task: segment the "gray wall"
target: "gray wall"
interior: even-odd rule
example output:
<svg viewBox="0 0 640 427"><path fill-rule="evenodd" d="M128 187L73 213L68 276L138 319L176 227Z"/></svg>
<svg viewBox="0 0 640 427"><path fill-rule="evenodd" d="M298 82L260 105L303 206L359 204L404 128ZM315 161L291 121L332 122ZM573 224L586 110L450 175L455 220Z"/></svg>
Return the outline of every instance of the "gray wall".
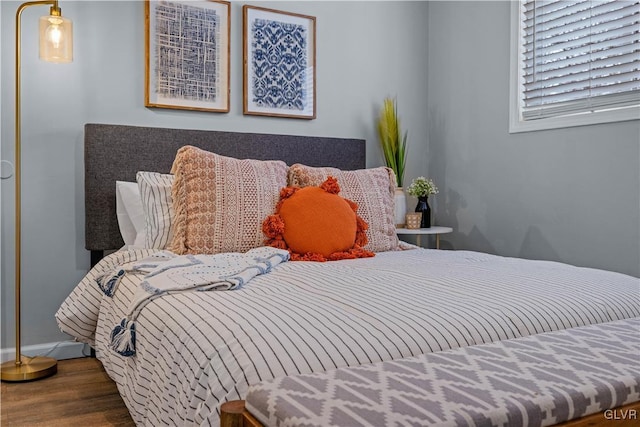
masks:
<svg viewBox="0 0 640 427"><path fill-rule="evenodd" d="M384 96L397 96L403 127L410 129L411 151L407 176L419 174L426 161L427 128L423 113L427 110L427 26L426 3L411 2L259 2L260 6L317 16L317 119L313 121L242 116L242 93L241 3L232 3L231 66L231 113L221 114L144 108L144 15L142 2L79 2L60 2L64 15L74 20L74 63L62 65L44 63L37 60L37 19L49 10L43 6L27 9L23 16L23 281L23 345L29 345L69 339L58 331L53 316L57 308L89 268L89 255L84 249L84 222L82 130L85 122L94 122L251 132L298 134L363 138L367 140L367 164L378 167L383 161L375 135L374 119ZM14 116L13 30L17 3L3 0L0 4L2 33L1 66L1 117L2 159L13 160ZM2 348L13 347L13 288L14 182L13 178L2 182L2 342Z"/></svg>
<svg viewBox="0 0 640 427"><path fill-rule="evenodd" d="M560 261L581 266L602 268L640 276L640 121L635 121L515 134L508 134L509 104L509 68L510 2L471 2L429 2L428 9L429 68L428 73L428 172L444 191L436 197L438 222L454 227L455 233L447 237L449 246L511 256Z"/></svg>
<svg viewBox="0 0 640 427"><path fill-rule="evenodd" d="M84 250L82 126L88 122L367 138L369 167L382 163L374 126L376 111L384 97L397 95L403 127L409 129L410 151L407 181L420 174L434 178L442 192L432 200L437 223L453 226L456 232L443 238L443 247L478 250L504 255L553 260L640 275L640 123L632 122L512 135L508 134L509 2L259 2L262 6L314 15L318 20L318 119L310 121L242 116L241 4L232 4L232 52L231 113L217 114L143 108L144 54L143 41L143 7L141 2L63 2L63 13L75 21L75 62L66 66L38 62L35 34L38 17L47 11L43 6L29 9L23 17L23 344L28 345L69 339L58 331L52 315L89 267L88 253ZM2 1L0 5L1 45L1 122L2 159L13 159L13 21L18 3ZM2 181L2 331L2 348L13 347L13 180Z"/></svg>

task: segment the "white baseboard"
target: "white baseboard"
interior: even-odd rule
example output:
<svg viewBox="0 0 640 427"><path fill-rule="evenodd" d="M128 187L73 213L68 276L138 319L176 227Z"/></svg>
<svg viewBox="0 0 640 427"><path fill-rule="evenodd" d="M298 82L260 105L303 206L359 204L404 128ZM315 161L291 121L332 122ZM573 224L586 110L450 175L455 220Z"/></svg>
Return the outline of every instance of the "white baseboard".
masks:
<svg viewBox="0 0 640 427"><path fill-rule="evenodd" d="M60 341L62 342L47 343L28 346L22 346L22 355L32 357L37 355L40 356L47 356L60 360L84 357L88 355L90 350L88 346L82 343L73 341ZM4 362L15 359L15 348L1 349L0 355L1 361Z"/></svg>

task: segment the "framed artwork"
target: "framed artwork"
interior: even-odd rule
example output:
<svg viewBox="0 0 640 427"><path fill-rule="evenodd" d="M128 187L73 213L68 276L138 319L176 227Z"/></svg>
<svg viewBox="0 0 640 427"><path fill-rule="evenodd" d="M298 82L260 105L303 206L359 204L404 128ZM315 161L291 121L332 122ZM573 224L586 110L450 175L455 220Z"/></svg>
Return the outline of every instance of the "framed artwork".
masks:
<svg viewBox="0 0 640 427"><path fill-rule="evenodd" d="M145 0L145 53L146 57L145 76L145 106L152 107L217 112L229 112L230 75L230 3L226 1L210 0L182 1L178 0Z"/></svg>
<svg viewBox="0 0 640 427"><path fill-rule="evenodd" d="M316 118L316 67L315 42L316 26L315 17L245 5L243 9L243 60L244 64L243 83L243 113L247 115L256 115L310 119Z"/></svg>

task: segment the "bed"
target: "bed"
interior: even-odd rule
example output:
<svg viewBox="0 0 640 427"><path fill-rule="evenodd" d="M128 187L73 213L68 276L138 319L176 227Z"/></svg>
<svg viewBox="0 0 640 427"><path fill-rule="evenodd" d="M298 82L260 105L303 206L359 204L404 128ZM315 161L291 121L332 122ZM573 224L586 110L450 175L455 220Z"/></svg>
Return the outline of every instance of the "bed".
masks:
<svg viewBox="0 0 640 427"><path fill-rule="evenodd" d="M135 353L124 356L113 351L114 328L127 318L145 275L117 273L143 260L163 258L167 252L157 248L124 248L115 212L115 181L134 181L139 170L169 173L179 148L186 144L236 159L283 160L288 165L331 166L347 172L365 167L365 144L363 140L166 129L92 124L85 126L85 174L86 248L92 252L92 269L61 306L56 316L60 329L93 346L100 361L116 384L137 425L219 425L221 403L245 398L249 386L275 378L370 364L589 325L640 317L639 279L616 273L549 262L514 259L467 251L444 251L421 249L376 251L375 257L326 262L282 262L230 291L192 292L169 292L148 301L135 313ZM393 229L381 228L381 236L389 241L396 239ZM104 285L115 272L117 286L106 291ZM105 256L105 251L118 250Z"/></svg>

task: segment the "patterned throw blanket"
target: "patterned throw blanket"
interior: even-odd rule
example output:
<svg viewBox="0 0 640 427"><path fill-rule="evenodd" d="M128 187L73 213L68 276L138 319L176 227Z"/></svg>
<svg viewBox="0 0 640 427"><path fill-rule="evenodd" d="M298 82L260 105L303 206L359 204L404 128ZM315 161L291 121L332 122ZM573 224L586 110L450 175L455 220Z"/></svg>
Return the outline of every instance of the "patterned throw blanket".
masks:
<svg viewBox="0 0 640 427"><path fill-rule="evenodd" d="M127 357L135 355L135 344L136 338L135 319L145 305L155 298L172 293L193 290L201 291L220 290L230 290L243 286L255 276L268 273L275 266L290 259L288 251L267 247L260 247L244 253L225 253L213 255L192 255L178 256L170 252L160 252L142 260L122 265L112 274L104 277L98 282L105 295L112 296L123 276L127 274L144 274L144 278L128 308L128 315L111 332L111 348L118 353Z"/></svg>

